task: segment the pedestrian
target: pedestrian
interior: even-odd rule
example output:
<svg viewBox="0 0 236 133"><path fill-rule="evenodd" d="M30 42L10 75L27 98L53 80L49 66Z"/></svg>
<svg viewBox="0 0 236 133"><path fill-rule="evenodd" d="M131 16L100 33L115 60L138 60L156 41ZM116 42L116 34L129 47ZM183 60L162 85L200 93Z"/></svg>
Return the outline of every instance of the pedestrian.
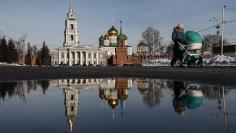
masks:
<svg viewBox="0 0 236 133"><path fill-rule="evenodd" d="M178 24L173 30L172 35L172 39L174 43L173 47L173 51L174 57L171 61L171 66L173 67L175 63L179 58L180 62L180 66L183 67L183 61L182 63L184 50L181 45L182 44L184 44L186 40L185 38L184 29L184 25L182 24Z"/></svg>

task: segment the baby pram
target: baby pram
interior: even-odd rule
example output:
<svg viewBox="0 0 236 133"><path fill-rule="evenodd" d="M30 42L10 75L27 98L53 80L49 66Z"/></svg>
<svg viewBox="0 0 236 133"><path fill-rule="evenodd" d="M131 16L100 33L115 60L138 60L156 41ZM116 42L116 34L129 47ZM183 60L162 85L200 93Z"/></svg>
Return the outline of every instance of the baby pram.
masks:
<svg viewBox="0 0 236 133"><path fill-rule="evenodd" d="M186 40L185 44L182 44L178 42L180 47L184 52L184 57L182 61L182 65L190 67L199 67L199 68L203 66L203 60L201 55L202 43L202 38L197 32L191 31L187 31L185 34ZM181 61L178 59L175 63L174 61L174 66L179 66L181 65ZM173 46L173 43L172 44Z"/></svg>

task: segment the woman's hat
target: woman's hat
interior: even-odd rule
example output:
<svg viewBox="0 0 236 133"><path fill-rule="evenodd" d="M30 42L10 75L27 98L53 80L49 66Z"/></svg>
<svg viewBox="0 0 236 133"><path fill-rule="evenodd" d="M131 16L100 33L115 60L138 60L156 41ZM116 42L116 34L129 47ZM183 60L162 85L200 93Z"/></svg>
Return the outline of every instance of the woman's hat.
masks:
<svg viewBox="0 0 236 133"><path fill-rule="evenodd" d="M176 26L183 29L184 27L184 25L183 24L179 24Z"/></svg>

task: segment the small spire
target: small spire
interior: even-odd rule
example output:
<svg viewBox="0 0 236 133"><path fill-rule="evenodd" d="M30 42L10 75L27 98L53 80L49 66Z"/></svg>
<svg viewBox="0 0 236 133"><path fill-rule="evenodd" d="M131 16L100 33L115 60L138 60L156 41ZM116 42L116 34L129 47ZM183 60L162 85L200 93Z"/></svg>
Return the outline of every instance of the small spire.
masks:
<svg viewBox="0 0 236 133"><path fill-rule="evenodd" d="M69 0L69 13L73 13L72 0Z"/></svg>
<svg viewBox="0 0 236 133"><path fill-rule="evenodd" d="M114 17L112 17L112 25L114 25Z"/></svg>
<svg viewBox="0 0 236 133"><path fill-rule="evenodd" d="M123 21L121 19L120 22L120 34L123 34L122 29L122 28L123 24L122 26Z"/></svg>

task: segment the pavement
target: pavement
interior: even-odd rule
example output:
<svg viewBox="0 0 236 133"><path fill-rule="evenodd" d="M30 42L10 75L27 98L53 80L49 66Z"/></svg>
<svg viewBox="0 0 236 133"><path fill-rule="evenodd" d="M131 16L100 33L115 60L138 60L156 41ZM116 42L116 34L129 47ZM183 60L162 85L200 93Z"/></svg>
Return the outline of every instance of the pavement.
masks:
<svg viewBox="0 0 236 133"><path fill-rule="evenodd" d="M182 81L190 81L218 85L228 85L232 86L236 85L236 67L232 66L233 67L220 67L222 66L215 67L191 68L183 68L164 66L163 67L159 66L155 67L133 66L101 66L93 67L95 66L87 67L69 67L65 66L61 67L53 67L49 66L45 67L18 66L17 66L0 66L0 81L6 81L29 80L39 80L62 79L69 79L92 78L117 78L121 77L132 78L145 78L166 79Z"/></svg>

